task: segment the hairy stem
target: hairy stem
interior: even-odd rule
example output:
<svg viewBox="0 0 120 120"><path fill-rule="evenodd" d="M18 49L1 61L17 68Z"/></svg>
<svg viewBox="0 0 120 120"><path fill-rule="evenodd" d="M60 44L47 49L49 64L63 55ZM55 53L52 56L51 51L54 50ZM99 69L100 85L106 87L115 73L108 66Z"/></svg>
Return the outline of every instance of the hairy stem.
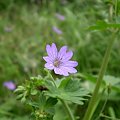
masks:
<svg viewBox="0 0 120 120"><path fill-rule="evenodd" d="M71 120L75 120L75 119L67 103L62 99L60 99L60 100L64 106L69 116L69 119Z"/></svg>
<svg viewBox="0 0 120 120"><path fill-rule="evenodd" d="M69 119L71 120L75 120L73 114L70 109L68 105L63 99L59 98L59 99L62 103L66 110L69 116ZM50 73L49 72L49 77L50 75L51 79L57 89L57 86L54 79Z"/></svg>
<svg viewBox="0 0 120 120"><path fill-rule="evenodd" d="M111 117L101 114L101 117L108 118L106 119L113 120L120 120L120 119Z"/></svg>
<svg viewBox="0 0 120 120"><path fill-rule="evenodd" d="M109 95L109 91L108 94L106 97L105 101L101 110L98 116L95 120L99 120L100 116L104 110L105 107L107 103ZM108 87L108 89L109 89L109 88Z"/></svg>
<svg viewBox="0 0 120 120"><path fill-rule="evenodd" d="M115 17L117 17L117 11L118 7L117 9L118 5L118 0L116 0L115 3Z"/></svg>
<svg viewBox="0 0 120 120"><path fill-rule="evenodd" d="M104 75L108 64L109 58L111 51L115 38L115 32L112 36L111 40L109 41L108 48L106 50L104 58L102 64L98 77L96 85L91 99L88 106L87 110L83 119L84 120L91 120L91 119L96 108L94 107L96 103L99 92L99 91L103 78Z"/></svg>

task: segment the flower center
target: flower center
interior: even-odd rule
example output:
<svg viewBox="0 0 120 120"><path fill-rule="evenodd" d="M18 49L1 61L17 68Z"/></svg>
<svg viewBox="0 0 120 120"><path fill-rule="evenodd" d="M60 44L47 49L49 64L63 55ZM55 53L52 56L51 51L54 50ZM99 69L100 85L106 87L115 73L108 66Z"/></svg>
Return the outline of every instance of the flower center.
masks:
<svg viewBox="0 0 120 120"><path fill-rule="evenodd" d="M61 62L57 59L56 59L53 64L54 64L55 67L59 67L60 63Z"/></svg>

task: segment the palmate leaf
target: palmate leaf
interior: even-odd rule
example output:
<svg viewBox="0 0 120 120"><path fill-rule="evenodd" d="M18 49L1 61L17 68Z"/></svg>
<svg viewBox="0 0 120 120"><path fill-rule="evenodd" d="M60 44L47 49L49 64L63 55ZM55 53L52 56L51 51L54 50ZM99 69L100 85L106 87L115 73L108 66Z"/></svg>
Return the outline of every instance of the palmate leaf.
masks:
<svg viewBox="0 0 120 120"><path fill-rule="evenodd" d="M106 86L109 86L110 84L112 91L113 91L117 93L120 93L120 78L114 76L108 75L104 75L101 87L102 89ZM88 83L89 88L86 89L90 89L88 90L92 91L90 85L92 84L94 88L95 82L96 84L97 78L99 76L95 75L97 76L93 75L91 75L79 73L79 75L78 73L76 77L79 77L89 82Z"/></svg>
<svg viewBox="0 0 120 120"><path fill-rule="evenodd" d="M63 79L58 87L52 86L50 85L50 81L48 82L47 80L47 86L49 90L50 91L46 91L46 95L50 96L50 97L62 99L78 104L82 105L84 100L87 100L83 97L89 96L88 93L88 91L80 87L80 81L78 80L74 80L71 78L65 78L67 79Z"/></svg>
<svg viewBox="0 0 120 120"><path fill-rule="evenodd" d="M88 29L91 30L104 30L110 28L116 28L120 29L120 24L118 23L108 23L104 21L97 21L95 25L89 27Z"/></svg>
<svg viewBox="0 0 120 120"><path fill-rule="evenodd" d="M103 79L106 85L109 85L110 84L112 89L115 91L120 93L120 78L115 77L110 75L105 75Z"/></svg>

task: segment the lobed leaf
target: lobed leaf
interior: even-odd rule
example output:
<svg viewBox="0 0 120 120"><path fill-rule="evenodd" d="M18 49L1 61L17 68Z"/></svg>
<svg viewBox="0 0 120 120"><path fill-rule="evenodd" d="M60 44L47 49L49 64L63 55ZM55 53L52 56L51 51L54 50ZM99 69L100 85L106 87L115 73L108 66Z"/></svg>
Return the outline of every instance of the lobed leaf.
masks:
<svg viewBox="0 0 120 120"><path fill-rule="evenodd" d="M104 21L97 21L95 25L89 27L88 30L104 30L110 28L116 28L120 29L120 24L118 23L108 23Z"/></svg>
<svg viewBox="0 0 120 120"><path fill-rule="evenodd" d="M47 95L54 98L58 98L62 99L78 104L82 105L84 100L87 100L83 97L87 97L89 96L88 93L90 93L86 90L80 87L80 81L78 80L74 80L70 78L65 78L67 79L63 79L58 87L53 86L51 87L48 86L49 91L44 92L47 94L45 95Z"/></svg>

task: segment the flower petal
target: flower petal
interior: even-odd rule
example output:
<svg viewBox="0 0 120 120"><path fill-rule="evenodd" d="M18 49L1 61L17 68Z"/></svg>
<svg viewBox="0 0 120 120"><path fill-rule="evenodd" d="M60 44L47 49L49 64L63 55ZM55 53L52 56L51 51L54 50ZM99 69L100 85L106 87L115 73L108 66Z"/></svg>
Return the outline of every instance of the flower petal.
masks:
<svg viewBox="0 0 120 120"><path fill-rule="evenodd" d="M6 83L5 81L3 85L10 90L14 90L16 87L16 85L11 81L6 81Z"/></svg>
<svg viewBox="0 0 120 120"><path fill-rule="evenodd" d="M52 49L50 45L46 45L46 49L48 56L52 58L53 57L52 54Z"/></svg>
<svg viewBox="0 0 120 120"><path fill-rule="evenodd" d="M52 29L53 29L53 31L60 35L61 33L62 35L62 31L58 28L54 26Z"/></svg>
<svg viewBox="0 0 120 120"><path fill-rule="evenodd" d="M54 59L57 57L58 51L56 46L55 43L52 43L52 47L51 45L52 50L52 54Z"/></svg>
<svg viewBox="0 0 120 120"><path fill-rule="evenodd" d="M52 70L54 69L54 67L52 63L46 63L45 66L47 69Z"/></svg>
<svg viewBox="0 0 120 120"><path fill-rule="evenodd" d="M62 67L62 69L63 69L70 73L76 73L77 71L75 68L71 67Z"/></svg>
<svg viewBox="0 0 120 120"><path fill-rule="evenodd" d="M55 75L56 74L63 75L64 76L68 76L69 75L67 71L65 69L59 68L54 68Z"/></svg>
<svg viewBox="0 0 120 120"><path fill-rule="evenodd" d="M65 69L61 67L60 68L62 72L62 75L65 76L69 76L68 71Z"/></svg>
<svg viewBox="0 0 120 120"><path fill-rule="evenodd" d="M58 53L58 58L61 59L62 59L62 57L66 54L67 48L67 46L63 46Z"/></svg>
<svg viewBox="0 0 120 120"><path fill-rule="evenodd" d="M68 61L64 62L60 65L67 67L76 67L78 64L78 62L74 61Z"/></svg>
<svg viewBox="0 0 120 120"><path fill-rule="evenodd" d="M63 76L69 76L68 72L64 70L63 72Z"/></svg>
<svg viewBox="0 0 120 120"><path fill-rule="evenodd" d="M52 63L52 59L48 56L46 56L42 58L44 59L44 60L49 63Z"/></svg>
<svg viewBox="0 0 120 120"><path fill-rule="evenodd" d="M67 52L62 58L63 63L64 62L70 60L72 58L73 54L73 53L74 52L71 51Z"/></svg>
<svg viewBox="0 0 120 120"><path fill-rule="evenodd" d="M62 15L58 13L57 12L56 16L59 20L64 21L65 20L65 16Z"/></svg>
<svg viewBox="0 0 120 120"><path fill-rule="evenodd" d="M62 72L59 68L55 67L54 70L55 74L63 75L62 74Z"/></svg>
<svg viewBox="0 0 120 120"><path fill-rule="evenodd" d="M52 43L51 47L50 45L46 45L46 50L48 55L52 60L56 59L58 53L56 45L53 43Z"/></svg>

